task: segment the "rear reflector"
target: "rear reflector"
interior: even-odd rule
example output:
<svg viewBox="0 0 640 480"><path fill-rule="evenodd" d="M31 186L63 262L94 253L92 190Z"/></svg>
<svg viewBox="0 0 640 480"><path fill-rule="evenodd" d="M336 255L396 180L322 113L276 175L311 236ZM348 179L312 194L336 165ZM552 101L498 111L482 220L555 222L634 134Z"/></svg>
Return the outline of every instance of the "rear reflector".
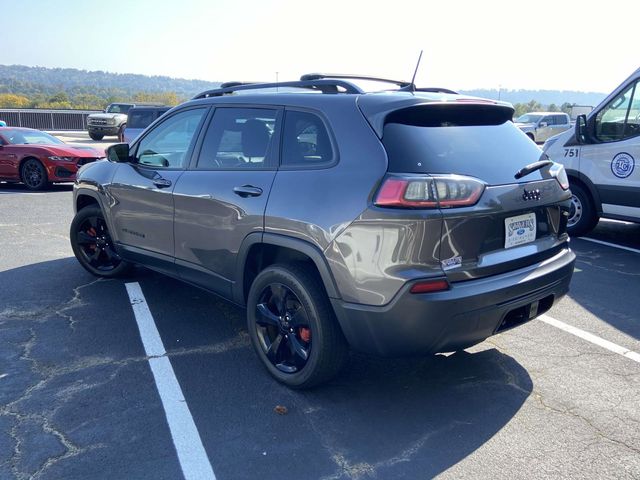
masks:
<svg viewBox="0 0 640 480"><path fill-rule="evenodd" d="M420 281L416 283L411 287L410 292L414 294L427 293L448 290L449 288L449 284L446 280L442 279L436 279L430 280Z"/></svg>
<svg viewBox="0 0 640 480"><path fill-rule="evenodd" d="M474 205L480 197L485 187L484 183L474 178L458 175L417 176L389 176L384 181L375 200L376 206L391 207L424 208L446 208L468 206Z"/></svg>

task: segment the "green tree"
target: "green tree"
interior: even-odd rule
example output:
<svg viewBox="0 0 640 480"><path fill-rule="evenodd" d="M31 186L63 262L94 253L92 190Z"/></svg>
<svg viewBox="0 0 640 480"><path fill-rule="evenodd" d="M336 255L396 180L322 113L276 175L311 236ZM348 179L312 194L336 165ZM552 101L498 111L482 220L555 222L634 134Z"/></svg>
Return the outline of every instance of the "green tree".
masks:
<svg viewBox="0 0 640 480"><path fill-rule="evenodd" d="M547 107L547 110L550 112L556 112L560 111L559 107L553 103Z"/></svg>

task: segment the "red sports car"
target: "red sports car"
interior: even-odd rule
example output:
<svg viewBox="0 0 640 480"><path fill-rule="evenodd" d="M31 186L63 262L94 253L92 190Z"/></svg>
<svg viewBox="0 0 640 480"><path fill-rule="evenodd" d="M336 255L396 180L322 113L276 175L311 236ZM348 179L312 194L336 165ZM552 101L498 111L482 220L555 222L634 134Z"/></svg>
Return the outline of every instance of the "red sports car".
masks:
<svg viewBox="0 0 640 480"><path fill-rule="evenodd" d="M51 182L69 182L75 180L76 172L80 166L104 157L104 152L90 147L70 146L53 136L41 131L33 129L12 127L0 127L0 180L24 183L27 188L34 190L40 190L44 188Z"/></svg>

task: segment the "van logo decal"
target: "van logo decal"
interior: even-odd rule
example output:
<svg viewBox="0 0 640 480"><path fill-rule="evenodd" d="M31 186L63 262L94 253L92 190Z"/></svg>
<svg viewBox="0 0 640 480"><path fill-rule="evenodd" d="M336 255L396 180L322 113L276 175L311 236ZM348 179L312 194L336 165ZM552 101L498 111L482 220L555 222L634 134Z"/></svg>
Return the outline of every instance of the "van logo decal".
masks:
<svg viewBox="0 0 640 480"><path fill-rule="evenodd" d="M619 178L626 178L630 176L633 172L635 167L635 160L629 153L622 152L616 155L615 155L611 163L611 170L614 175Z"/></svg>
<svg viewBox="0 0 640 480"><path fill-rule="evenodd" d="M527 201L530 200L540 200L541 198L541 193L540 189L528 190L525 188L522 196L523 200Z"/></svg>

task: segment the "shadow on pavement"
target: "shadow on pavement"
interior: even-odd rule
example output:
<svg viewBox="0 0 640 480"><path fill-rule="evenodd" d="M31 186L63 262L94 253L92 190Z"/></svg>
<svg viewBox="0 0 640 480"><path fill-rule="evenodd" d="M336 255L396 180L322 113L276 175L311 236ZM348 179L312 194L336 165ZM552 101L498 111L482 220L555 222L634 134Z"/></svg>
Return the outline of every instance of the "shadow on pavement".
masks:
<svg viewBox="0 0 640 480"><path fill-rule="evenodd" d="M640 290L640 254L588 241L591 238L633 248L640 249L640 224L633 224L601 221L596 229L585 237L572 239L571 245L577 255L576 267L570 288L569 297L601 320L630 336L640 340L640 324L637 320L640 309L640 298L637 294Z"/></svg>
<svg viewBox="0 0 640 480"><path fill-rule="evenodd" d="M30 190L20 183L0 182L0 193L38 194L49 192L56 192L73 191L73 183L57 183L49 185L46 189L38 191Z"/></svg>
<svg viewBox="0 0 640 480"><path fill-rule="evenodd" d="M264 369L246 340L244 313L211 295L177 281L150 273L141 277L140 282L165 345L170 353L171 361L217 475L221 478L324 478L430 478L448 469L478 449L509 423L532 392L533 384L528 372L511 357L494 349L418 358L382 359L353 353L345 370L333 382L308 391L292 391L275 382ZM279 404L289 409L287 415L279 415L273 410ZM215 354L207 353L207 346L219 346Z"/></svg>

